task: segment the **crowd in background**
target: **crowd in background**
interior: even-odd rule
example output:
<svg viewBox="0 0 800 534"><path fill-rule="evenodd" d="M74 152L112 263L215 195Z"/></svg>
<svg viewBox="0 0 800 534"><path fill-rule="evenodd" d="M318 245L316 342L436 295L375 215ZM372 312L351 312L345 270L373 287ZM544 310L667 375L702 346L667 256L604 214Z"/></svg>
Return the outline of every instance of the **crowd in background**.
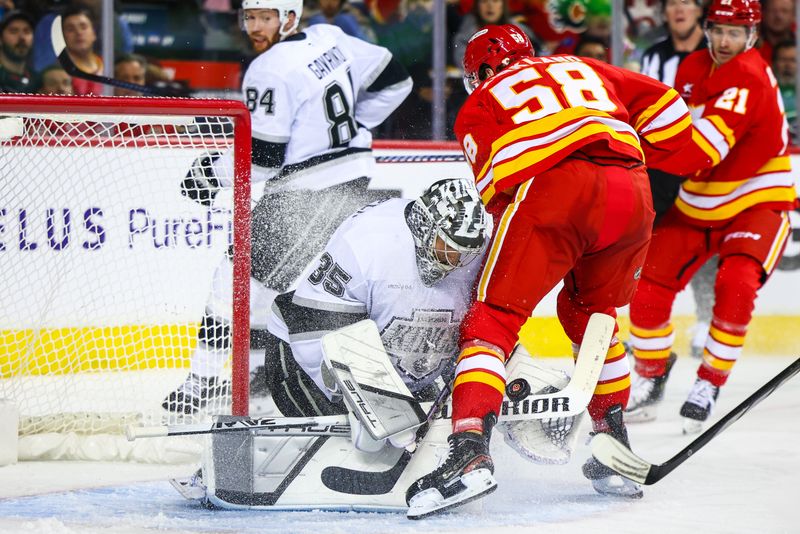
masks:
<svg viewBox="0 0 800 534"><path fill-rule="evenodd" d="M238 64L240 73L252 56L237 19L241 0L163 0L156 2L115 1L114 32L115 63L113 77L134 83L161 86L176 95L189 96L207 89L201 84L179 79L159 64L173 58L214 61L228 60ZM75 65L87 72L102 74L105 66L99 53L101 0L0 0L0 91L51 94L102 94L103 88L98 84L71 77L60 67L50 42L50 29L57 14L61 14L66 48ZM452 123L466 95L461 81L462 55L468 37L487 24L517 23L531 39L538 54L568 53L610 61L611 0L447 0L446 17L448 46L446 87L448 138L452 138ZM329 23L340 26L347 34L387 47L407 67L415 82L414 91L391 118L375 131L376 137L402 139L427 139L431 131L431 56L433 16L431 0L307 0L304 6L303 18L306 24ZM676 51L688 53L705 45L702 23L706 0L626 0L625 66L669 82L668 66L658 64L658 45L668 39ZM797 134L797 112L795 108L796 28L794 0L762 0L763 17L757 46L778 80L793 133ZM136 29L137 8L162 8L170 16L154 35ZM116 88L115 95L136 95L133 91Z"/></svg>

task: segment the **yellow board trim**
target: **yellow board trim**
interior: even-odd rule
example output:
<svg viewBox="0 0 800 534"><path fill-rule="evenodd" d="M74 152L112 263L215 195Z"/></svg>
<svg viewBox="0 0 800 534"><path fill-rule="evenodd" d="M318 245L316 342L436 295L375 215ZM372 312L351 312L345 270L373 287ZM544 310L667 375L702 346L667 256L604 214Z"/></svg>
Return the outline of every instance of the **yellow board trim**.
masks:
<svg viewBox="0 0 800 534"><path fill-rule="evenodd" d="M85 327L48 329L0 330L0 378L9 378L21 375L57 375L104 371L127 371L166 368L188 368L192 352L196 344L198 324L180 324L176 325L135 325L104 327Z"/></svg>
<svg viewBox="0 0 800 534"><path fill-rule="evenodd" d="M785 336L786 332L800 332L800 315L755 315L749 325L743 355L744 357L757 356L783 356L800 353L800 336ZM528 320L520 331L520 341L527 351L535 357L569 357L572 353L571 343L564 333L556 317L535 317ZM676 336L673 348L679 356L689 356L691 337L690 328L696 323L693 315L675 315L671 320L674 327ZM618 337L622 340L629 340L630 324L629 317L625 315L618 318L619 330Z"/></svg>

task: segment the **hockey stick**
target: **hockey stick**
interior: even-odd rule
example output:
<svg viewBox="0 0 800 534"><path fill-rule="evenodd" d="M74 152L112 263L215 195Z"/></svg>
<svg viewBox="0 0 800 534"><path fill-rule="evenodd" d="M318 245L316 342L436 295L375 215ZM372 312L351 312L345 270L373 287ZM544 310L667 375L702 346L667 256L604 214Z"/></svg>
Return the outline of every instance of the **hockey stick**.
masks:
<svg viewBox="0 0 800 534"><path fill-rule="evenodd" d="M517 400L504 400L499 419L507 421L575 416L584 411L592 396L603 365L615 324L613 317L602 314L592 314L576 362L572 378L565 388L557 392L545 394L530 394ZM284 435L326 435L349 436L350 426L346 416L320 416L322 417L244 419L231 422L167 425L146 427L128 426L125 432L129 440L145 437L191 435L238 431L248 431L255 430ZM424 422L428 423L437 415L450 393L444 387L428 412ZM311 432L327 432L326 427L335 427L334 434L316 433ZM415 424L396 433L416 428Z"/></svg>
<svg viewBox="0 0 800 534"><path fill-rule="evenodd" d="M165 425L144 427L128 425L124 431L129 442L139 438L209 434L248 431L255 431L283 436L329 436L350 437L350 424L345 416L333 416L305 417L272 417L256 419L242 419L233 421L190 424Z"/></svg>
<svg viewBox="0 0 800 534"><path fill-rule="evenodd" d="M599 433L593 439L591 445L593 456L600 462L625 477L646 485L654 484L666 476L709 442L782 385L800 372L800 359L798 359L737 406L677 454L662 464L652 464L639 457L617 440L606 433Z"/></svg>
<svg viewBox="0 0 800 534"><path fill-rule="evenodd" d="M434 401L426 419L417 430L413 445L405 448L395 464L391 468L380 472L356 470L338 466L328 466L321 473L321 480L325 486L332 490L343 493L366 495L382 495L390 492L394 487L412 458L417 445L424 439L432 421L439 414L449 398L452 391L452 382L448 382L439 393Z"/></svg>
<svg viewBox="0 0 800 534"><path fill-rule="evenodd" d="M74 63L67 50L62 28L62 18L59 14L54 20L51 27L51 41L53 49L62 68L71 76L99 83L136 91L146 95L155 96L172 96L167 92L159 89L155 87L147 86L90 73L83 71Z"/></svg>
<svg viewBox="0 0 800 534"><path fill-rule="evenodd" d="M579 414L587 407L596 386L614 330L615 319L605 314L593 314L588 323L577 359L572 379L564 389L553 394L537 395L529 395L524 400L511 403L505 400L499 420L515 420L537 418L538 411L533 416L519 406L539 406L550 409L560 406L565 410L555 415L551 414L545 417L567 417ZM370 472L350 469L337 466L327 467L322 473L322 481L328 488L338 492L365 495L386 494L392 490L412 458L414 452L405 449L395 465L382 472ZM450 394L450 386L443 389L434 404L444 405ZM424 437L431 421L430 417L418 431L415 444L419 443ZM439 410L430 410L434 414Z"/></svg>

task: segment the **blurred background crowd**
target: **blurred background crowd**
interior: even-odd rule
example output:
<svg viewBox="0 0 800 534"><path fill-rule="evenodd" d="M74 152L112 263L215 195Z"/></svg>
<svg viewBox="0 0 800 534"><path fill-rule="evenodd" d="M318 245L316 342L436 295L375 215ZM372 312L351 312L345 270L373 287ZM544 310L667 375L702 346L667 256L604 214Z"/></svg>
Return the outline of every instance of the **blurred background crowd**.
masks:
<svg viewBox="0 0 800 534"><path fill-rule="evenodd" d="M140 84L155 85L181 96L238 98L241 76L253 55L240 23L240 0L118 0L113 3L113 31L114 40L113 77ZM104 0L0 0L0 91L49 94L103 94L103 86L70 77L59 65L51 44L50 30L55 17L62 14L64 38L71 58L81 70L100 74L105 71L100 48ZM611 0L446 0L446 74L445 78L446 138L453 139L451 126L465 96L461 74L463 51L469 36L484 25L514 22L529 35L538 54L569 53L609 61L612 23ZM303 18L305 24L332 23L354 36L386 47L407 67L415 82L414 92L375 133L376 137L391 139L431 139L432 91L433 2L429 0L305 0ZM670 83L678 60L671 66L670 55L685 55L706 45L701 23L708 0L625 0L623 65ZM795 141L797 132L796 92L796 35L795 0L762 0L763 17L758 48L778 79ZM114 89L114 95L135 95L130 90Z"/></svg>

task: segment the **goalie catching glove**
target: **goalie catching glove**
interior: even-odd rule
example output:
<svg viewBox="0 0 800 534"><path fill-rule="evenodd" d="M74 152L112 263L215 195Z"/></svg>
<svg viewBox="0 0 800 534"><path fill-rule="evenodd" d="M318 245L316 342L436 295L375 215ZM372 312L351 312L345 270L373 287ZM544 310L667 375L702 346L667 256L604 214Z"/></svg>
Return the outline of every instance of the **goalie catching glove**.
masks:
<svg viewBox="0 0 800 534"><path fill-rule="evenodd" d="M221 154L220 152L212 151L201 156L194 160L189 171L186 176L181 185L181 194L202 205L208 207L211 205L220 188L219 180L215 177L214 162Z"/></svg>

